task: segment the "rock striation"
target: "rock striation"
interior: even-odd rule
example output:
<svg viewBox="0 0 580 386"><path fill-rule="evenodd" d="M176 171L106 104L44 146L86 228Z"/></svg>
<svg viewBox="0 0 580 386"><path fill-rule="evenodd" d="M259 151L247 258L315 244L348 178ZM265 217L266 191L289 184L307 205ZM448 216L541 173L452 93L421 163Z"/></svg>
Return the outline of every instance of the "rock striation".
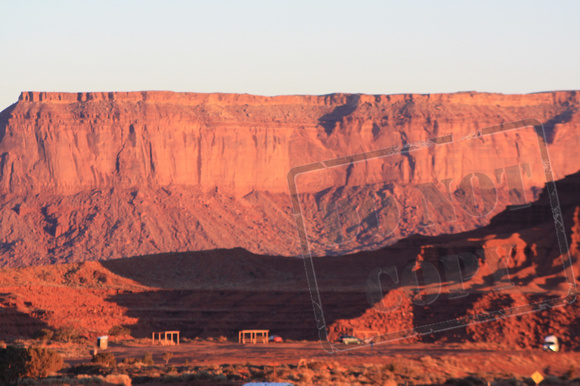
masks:
<svg viewBox="0 0 580 386"><path fill-rule="evenodd" d="M484 127L527 118L536 118L545 124L554 148L552 161L559 178L576 170L567 161L573 153L565 151L580 142L575 132L578 123L577 108L580 103L580 92L564 92L512 95L466 93L426 95L349 95L260 97L250 95L155 92L101 93L59 93L25 92L3 117L3 133L0 145L1 163L0 186L3 192L36 192L49 190L59 194L72 194L87 190L120 187L198 186L206 190L218 187L242 196L255 190L287 194L286 173L294 166L450 134L460 136ZM434 169L450 160L435 160ZM427 173L426 169L410 173Z"/></svg>
<svg viewBox="0 0 580 386"><path fill-rule="evenodd" d="M557 180L580 169L579 149L580 91L567 91L517 95L479 93L374 95L344 94L268 97L240 94L207 94L139 91L72 93L22 92L18 101L0 114L0 265L7 266L106 259L153 253L222 248L242 247L259 254L298 255L300 251L286 177L292 167L394 146L402 146L444 136L460 137L486 127L533 117L545 125L554 176ZM410 154L391 167L403 183L417 183L445 169L458 176L465 174L462 159L469 151L464 154L442 154L423 159ZM331 182L334 186L355 186L361 182L336 174ZM514 151L498 141L487 144L501 154ZM519 143L516 163L535 143ZM534 174L526 188L541 188L544 181ZM319 194L317 185L304 185L303 194ZM479 161L493 169L497 157L490 156ZM361 164L362 175L371 175L377 171Z"/></svg>

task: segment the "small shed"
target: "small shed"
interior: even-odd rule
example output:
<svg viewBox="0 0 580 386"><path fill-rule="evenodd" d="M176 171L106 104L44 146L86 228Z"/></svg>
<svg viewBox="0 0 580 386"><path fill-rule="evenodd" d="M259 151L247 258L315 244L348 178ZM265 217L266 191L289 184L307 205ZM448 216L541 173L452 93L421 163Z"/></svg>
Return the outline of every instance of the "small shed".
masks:
<svg viewBox="0 0 580 386"><path fill-rule="evenodd" d="M97 338L97 348L100 349L104 350L108 348L108 336L101 336Z"/></svg>

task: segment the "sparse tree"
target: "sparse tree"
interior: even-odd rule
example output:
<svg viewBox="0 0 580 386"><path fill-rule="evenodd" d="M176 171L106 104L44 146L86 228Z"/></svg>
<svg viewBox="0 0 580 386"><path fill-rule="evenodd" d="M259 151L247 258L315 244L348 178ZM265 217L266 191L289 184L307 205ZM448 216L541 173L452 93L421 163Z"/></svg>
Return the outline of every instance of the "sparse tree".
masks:
<svg viewBox="0 0 580 386"><path fill-rule="evenodd" d="M122 326L118 325L114 325L109 331L109 335L112 336L127 336L131 334L131 330L129 328Z"/></svg>
<svg viewBox="0 0 580 386"><path fill-rule="evenodd" d="M174 354L170 352L165 352L162 357L163 359L166 363L167 366L170 359L171 360L173 358Z"/></svg>
<svg viewBox="0 0 580 386"><path fill-rule="evenodd" d="M66 326L68 327L63 327L58 329L54 335L54 339L58 341L67 343L80 337L80 332L76 328L71 326Z"/></svg>
<svg viewBox="0 0 580 386"><path fill-rule="evenodd" d="M113 353L98 353L93 357L92 362L94 363L102 365L109 367L115 367L116 365L116 359Z"/></svg>
<svg viewBox="0 0 580 386"><path fill-rule="evenodd" d="M29 347L28 351L30 359L27 365L27 376L37 378L43 378L58 371L63 367L64 363L62 356L56 352L38 347Z"/></svg>

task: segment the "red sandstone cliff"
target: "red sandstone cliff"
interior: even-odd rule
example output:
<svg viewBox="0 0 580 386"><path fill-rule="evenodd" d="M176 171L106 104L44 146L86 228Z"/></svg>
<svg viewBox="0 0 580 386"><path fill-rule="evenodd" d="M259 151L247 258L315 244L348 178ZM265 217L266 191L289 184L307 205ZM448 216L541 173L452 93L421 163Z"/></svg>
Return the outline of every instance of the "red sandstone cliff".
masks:
<svg viewBox="0 0 580 386"><path fill-rule="evenodd" d="M286 176L290 168L313 162L394 146L400 146L450 134L459 137L488 126L530 118L538 119L546 128L554 177L559 179L580 169L580 162L576 150L580 145L579 91L519 95L467 93L422 95L349 95L260 97L250 95L153 92L107 93L58 93L24 92L17 103L0 114L0 265L24 265L50 262L104 259L151 253L240 246L255 252L288 255L299 255L296 227L292 216ZM395 173L403 182L413 183L444 169L454 176L465 174L460 154L414 159L412 153L396 164ZM486 144L501 154L509 151L502 141ZM516 162L535 144L520 143ZM540 188L544 182L533 175L526 188ZM491 156L479 161L493 169L496 158ZM335 186L357 184L336 176ZM362 164L362 175L377 173Z"/></svg>
<svg viewBox="0 0 580 386"><path fill-rule="evenodd" d="M546 123L553 145L552 160L559 179L577 169L564 159L575 154L572 150L580 141L575 131L580 120L576 113L580 100L580 92L560 92L523 95L510 95L469 93L422 95L347 95L262 97L249 95L154 92L110 93L35 93L21 93L19 100L3 120L7 123L0 147L2 158L0 185L3 192L36 192L48 189L65 194L111 187L154 187L174 185L199 186L207 190L216 186L243 195L255 190L287 194L286 173L294 166L401 144L403 140L410 143L450 134L460 136L485 127L532 117ZM435 160L434 169L447 160Z"/></svg>

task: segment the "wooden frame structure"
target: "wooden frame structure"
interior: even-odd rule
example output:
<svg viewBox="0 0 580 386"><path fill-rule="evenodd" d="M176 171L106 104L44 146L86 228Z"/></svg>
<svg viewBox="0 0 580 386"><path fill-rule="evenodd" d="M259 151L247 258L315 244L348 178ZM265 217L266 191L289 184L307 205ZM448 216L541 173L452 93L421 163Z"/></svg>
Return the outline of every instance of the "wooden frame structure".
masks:
<svg viewBox="0 0 580 386"><path fill-rule="evenodd" d="M267 344L269 341L269 330L240 330L239 333L239 344L245 344L247 339L249 343L257 344L255 343L262 343ZM246 336L249 335L249 337Z"/></svg>
<svg viewBox="0 0 580 386"><path fill-rule="evenodd" d="M179 345L180 337L180 331L165 331L161 332L153 332L152 335L152 341L154 345L156 342L156 335L159 342L159 343L163 345L174 344ZM164 336L162 340L162 335ZM176 340L173 339L176 338Z"/></svg>

